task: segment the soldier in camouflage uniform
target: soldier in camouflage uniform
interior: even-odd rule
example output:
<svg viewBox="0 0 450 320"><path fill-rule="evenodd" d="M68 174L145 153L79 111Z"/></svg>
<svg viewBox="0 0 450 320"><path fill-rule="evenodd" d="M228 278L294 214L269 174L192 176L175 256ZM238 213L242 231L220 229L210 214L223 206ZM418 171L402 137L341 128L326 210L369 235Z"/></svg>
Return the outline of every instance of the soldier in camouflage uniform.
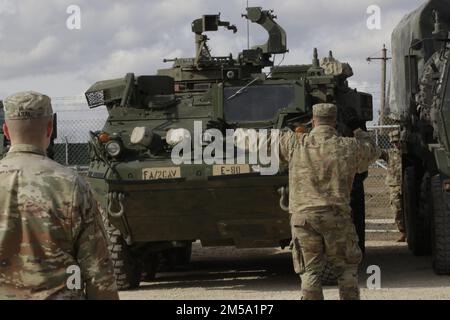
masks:
<svg viewBox="0 0 450 320"><path fill-rule="evenodd" d="M338 284L341 299L359 299L358 276L358 266L363 256L358 245L358 237L352 220L350 204L350 195L355 174L367 171L369 164L378 158L380 151L366 132L349 125L354 131L354 138L339 137L336 130L337 106L329 104L320 104L313 107L313 129L309 134L289 132L282 134L280 142L280 158L289 163L289 207L291 218L294 269L301 276L303 299L314 300L324 299L321 282L321 277L326 261L332 263L338 274Z"/></svg>
<svg viewBox="0 0 450 320"><path fill-rule="evenodd" d="M22 92L4 99L5 119L4 132L12 144L10 151L0 163L0 299L118 299L116 282L105 235L96 204L89 187L75 172L60 165L46 157L45 151L49 144L52 131L52 109L50 100L47 96L33 92Z"/></svg>
<svg viewBox="0 0 450 320"><path fill-rule="evenodd" d="M402 180L402 161L400 140L400 133L398 130L394 130L389 134L390 140L392 146L388 152L383 152L382 158L388 162L388 170L386 178L386 184L390 190L390 203L391 209L394 215L396 224L401 235L397 242L405 242L406 240L405 230L402 209L402 192L401 188Z"/></svg>

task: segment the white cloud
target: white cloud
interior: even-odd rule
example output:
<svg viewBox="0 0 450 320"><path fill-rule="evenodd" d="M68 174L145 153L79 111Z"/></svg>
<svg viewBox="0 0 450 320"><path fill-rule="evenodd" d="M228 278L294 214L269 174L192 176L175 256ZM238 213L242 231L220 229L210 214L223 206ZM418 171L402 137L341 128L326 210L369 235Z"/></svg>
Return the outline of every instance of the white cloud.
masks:
<svg viewBox="0 0 450 320"><path fill-rule="evenodd" d="M142 38L142 34L133 28L124 28L116 33L113 38L114 44L118 46L119 47L129 47L138 44Z"/></svg>
<svg viewBox="0 0 450 320"><path fill-rule="evenodd" d="M181 52L177 50L173 51L170 51L164 48L138 48L140 49L126 50L118 50L113 52L103 61L97 65L86 74L86 77L94 81L104 80L110 78L118 78L122 77L131 70L135 70L137 74L148 74L155 73L148 61L159 61L159 64L162 68L162 57L172 57L181 56Z"/></svg>
<svg viewBox="0 0 450 320"><path fill-rule="evenodd" d="M16 9L13 1L11 0L0 0L0 15L11 15L15 13L16 11Z"/></svg>

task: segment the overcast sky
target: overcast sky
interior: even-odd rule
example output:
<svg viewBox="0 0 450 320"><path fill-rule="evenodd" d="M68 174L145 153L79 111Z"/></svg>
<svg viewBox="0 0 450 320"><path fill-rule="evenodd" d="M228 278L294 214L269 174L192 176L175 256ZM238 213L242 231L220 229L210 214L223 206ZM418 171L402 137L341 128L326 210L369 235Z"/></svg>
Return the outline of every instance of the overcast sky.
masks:
<svg viewBox="0 0 450 320"><path fill-rule="evenodd" d="M0 0L0 98L21 90L37 90L55 96L79 96L94 82L110 78L122 77L128 72L139 74L154 74L158 68L170 66L162 63L163 58L190 57L194 56L194 36L191 32L190 22L204 14L222 13L222 20L227 20L237 25L240 31L235 35L225 30L210 35L212 52L217 55L226 55L231 52L234 56L246 46L246 22L241 16L246 6L245 0L134 0L127 1L108 0ZM321 56L327 55L329 50L333 50L335 58L352 65L355 74L351 83L359 89L374 93L377 105L379 93L380 67L379 62L366 63L367 56L379 56L383 42L390 48L390 36L393 29L403 16L423 4L425 0L276 0L250 0L250 5L275 10L279 23L286 31L290 51L286 56L283 64L297 64L310 63L314 46L318 48ZM65 12L70 5L78 5L81 9L81 30L70 30L65 26L69 15ZM381 9L381 30L368 30L366 23L369 16L366 12L369 5L378 5ZM251 25L251 45L266 42L267 35L259 26Z"/></svg>

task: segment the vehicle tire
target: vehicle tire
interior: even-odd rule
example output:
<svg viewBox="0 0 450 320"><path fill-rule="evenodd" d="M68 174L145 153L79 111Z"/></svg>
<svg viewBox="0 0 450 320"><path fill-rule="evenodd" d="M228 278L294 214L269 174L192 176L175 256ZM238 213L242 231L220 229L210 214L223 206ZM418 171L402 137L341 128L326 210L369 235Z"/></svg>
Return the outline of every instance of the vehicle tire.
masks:
<svg viewBox="0 0 450 320"><path fill-rule="evenodd" d="M420 230L420 232L416 232L416 246L414 254L417 256L429 255L432 253L431 226L430 219L432 212L431 178L429 174L426 172L422 180L420 194L420 201L419 206L418 215L415 222L416 226L416 230Z"/></svg>
<svg viewBox="0 0 450 320"><path fill-rule="evenodd" d="M414 255L419 256L430 254L430 236L428 224L426 222L426 216L429 214L425 211L429 208L426 201L419 201L420 197L425 198L429 188L427 185L427 175L423 176L425 181L421 184L422 192L418 188L419 182L416 176L415 167L411 166L405 169L403 177L403 207L406 233L408 246ZM424 195L420 195L423 191Z"/></svg>
<svg viewBox="0 0 450 320"><path fill-rule="evenodd" d="M443 275L450 275L450 198L450 194L442 191L442 182L440 174L431 178L431 185L433 204L432 227L432 253L433 267L436 274Z"/></svg>
<svg viewBox="0 0 450 320"><path fill-rule="evenodd" d="M119 290L129 290L138 288L140 283L142 267L141 262L133 254L130 248L127 244L119 230L111 224L105 214L103 212L102 217L106 232L110 242L109 247L115 273L117 286Z"/></svg>

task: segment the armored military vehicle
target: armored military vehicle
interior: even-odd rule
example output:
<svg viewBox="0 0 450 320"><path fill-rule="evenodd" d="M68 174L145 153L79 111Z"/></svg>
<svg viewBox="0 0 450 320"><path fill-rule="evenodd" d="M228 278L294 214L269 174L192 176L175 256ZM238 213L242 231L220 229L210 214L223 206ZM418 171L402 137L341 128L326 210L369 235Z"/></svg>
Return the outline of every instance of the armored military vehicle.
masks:
<svg viewBox="0 0 450 320"><path fill-rule="evenodd" d="M151 280L157 269L159 256L176 264L189 262L192 242L200 240L203 246L233 246L244 248L287 246L290 241L289 216L287 212L287 169L277 170L275 175L263 175L262 170L267 164L239 164L220 161L210 164L201 159L213 139L203 133L208 129L225 132L231 128L305 130L310 122L312 107L315 103L326 102L336 103L339 108L339 131L345 135L353 134L346 124L357 119L363 128L366 121L372 120L372 96L349 88L347 80L353 73L350 65L338 61L330 54L319 62L318 51L312 49L313 63L288 66L274 65L274 55L287 54L286 33L277 23L273 12L253 7L247 9L246 18L267 30L269 37L267 43L243 51L235 58L231 55L218 58L212 55L205 32L217 31L221 26L236 33L236 27L220 19L220 15L206 15L192 23L192 30L195 35L196 51L195 58L165 60L174 63L171 68L159 70L156 76L137 76L128 73L124 78L97 82L85 93L90 108L106 105L109 115L103 130L91 132L89 180L103 209L106 227L112 243L111 248L120 289L138 287L142 272ZM359 175L355 182L352 206L363 246L364 238L364 175ZM190 150L182 150L189 163L175 163L171 157L175 148L184 142ZM271 68L269 75L263 72L263 68Z"/></svg>
<svg viewBox="0 0 450 320"><path fill-rule="evenodd" d="M395 29L392 36L393 66L393 75L389 105L392 118L398 120L402 127L402 138L404 142L403 161L403 207L409 248L417 255L432 254L434 270L439 274L450 274L450 134L450 70L449 56L450 52L450 0L433 0L427 2L418 9L405 17Z"/></svg>

